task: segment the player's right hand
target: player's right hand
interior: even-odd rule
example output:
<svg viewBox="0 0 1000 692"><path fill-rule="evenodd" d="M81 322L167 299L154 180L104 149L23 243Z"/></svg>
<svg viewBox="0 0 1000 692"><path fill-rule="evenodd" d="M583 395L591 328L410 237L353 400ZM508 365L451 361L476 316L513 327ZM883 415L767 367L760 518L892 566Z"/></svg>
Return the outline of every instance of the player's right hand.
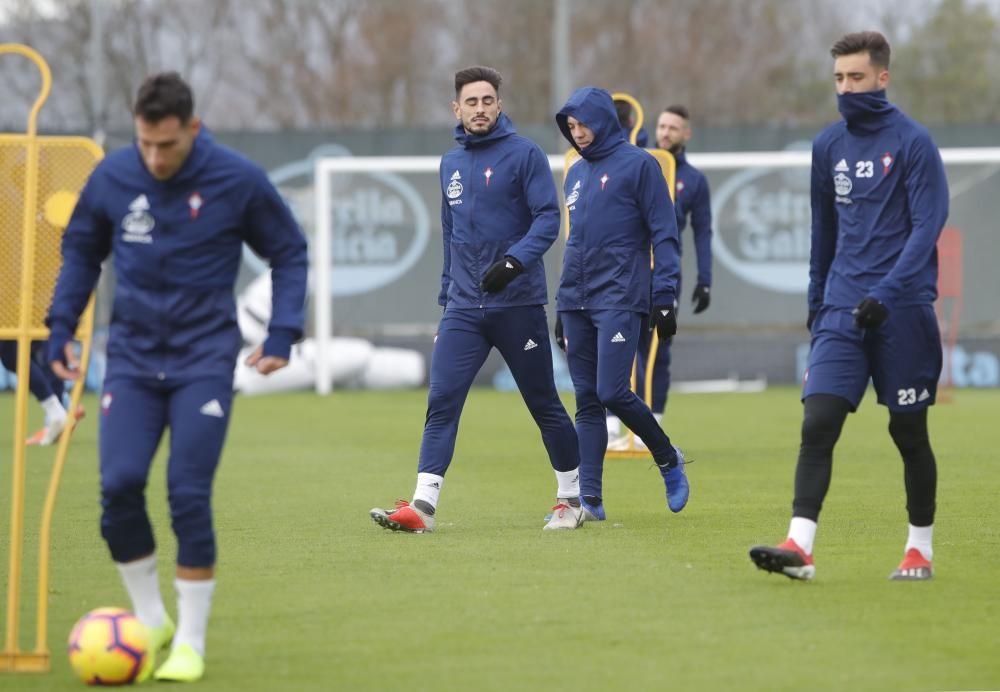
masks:
<svg viewBox="0 0 1000 692"><path fill-rule="evenodd" d="M76 381L80 377L79 366L79 360L76 354L75 346L73 341L67 341L63 347L63 351L65 362L60 360L55 360L50 363L50 367L55 375L64 380Z"/></svg>

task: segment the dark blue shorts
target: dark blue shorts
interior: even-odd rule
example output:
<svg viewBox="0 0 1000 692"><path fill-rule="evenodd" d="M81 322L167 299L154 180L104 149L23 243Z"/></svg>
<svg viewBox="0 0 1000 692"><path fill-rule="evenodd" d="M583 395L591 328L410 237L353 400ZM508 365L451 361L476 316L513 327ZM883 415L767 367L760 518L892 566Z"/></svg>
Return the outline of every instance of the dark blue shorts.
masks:
<svg viewBox="0 0 1000 692"><path fill-rule="evenodd" d="M813 325L811 347L803 387L803 399L814 394L832 394L846 399L856 411L871 378L879 401L893 411L909 412L922 410L935 402L937 384L942 366L942 349L937 319L931 304L893 308L886 322L877 328L865 330L856 327L850 308L822 307Z"/></svg>

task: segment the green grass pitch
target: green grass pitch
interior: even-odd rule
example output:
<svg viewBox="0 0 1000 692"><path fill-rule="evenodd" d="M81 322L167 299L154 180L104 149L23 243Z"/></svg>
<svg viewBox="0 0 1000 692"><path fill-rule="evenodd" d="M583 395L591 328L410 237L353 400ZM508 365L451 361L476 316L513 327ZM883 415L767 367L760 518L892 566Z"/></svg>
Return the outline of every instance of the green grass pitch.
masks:
<svg viewBox="0 0 1000 692"><path fill-rule="evenodd" d="M935 540L935 578L929 583L889 583L887 576L901 558L906 531L901 463L886 430L887 416L870 391L858 414L851 416L836 452L833 481L816 539L817 580L805 584L757 571L746 556L751 544L783 540L788 522L801 411L796 389L780 388L757 394L672 396L666 429L691 458L692 497L682 514L667 511L660 476L647 460L608 460L604 476L608 521L565 532L542 532L542 519L552 503L556 483L535 428L518 395L474 389L466 406L454 460L443 491L436 534L396 535L372 524L367 511L412 493L426 394L339 392L324 400L305 393L238 399L215 491L220 576L208 641L207 672L199 690L657 690L1000 690L1000 553L997 500L1000 483L1000 391L963 391L931 412L931 435L939 463L939 504ZM43 676L0 674L0 690L78 690L65 657L64 641L75 618L93 607L129 604L99 534L95 399L90 396L61 489L55 523L50 623L53 671ZM171 576L175 549L165 501L163 448L153 468L148 501L160 544L162 582L169 609L175 613ZM0 557L0 582L6 586L13 395L0 395ZM33 584L39 499L55 452L29 448L28 585ZM32 641L33 589L28 588L23 647Z"/></svg>

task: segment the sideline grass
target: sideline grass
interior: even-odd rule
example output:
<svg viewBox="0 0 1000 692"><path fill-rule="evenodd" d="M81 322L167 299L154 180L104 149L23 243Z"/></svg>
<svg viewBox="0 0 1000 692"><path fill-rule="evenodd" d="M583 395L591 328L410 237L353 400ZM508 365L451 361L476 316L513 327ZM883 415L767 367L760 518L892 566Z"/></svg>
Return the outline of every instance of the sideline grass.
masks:
<svg viewBox="0 0 1000 692"><path fill-rule="evenodd" d="M421 536L393 534L371 524L366 512L412 493L426 394L338 392L325 401L304 393L239 399L215 489L220 566L203 690L652 690L769 690L1000 689L997 505L1000 391L964 391L931 412L931 432L940 472L934 581L927 583L890 583L886 577L901 557L906 532L901 466L886 430L887 417L870 392L859 413L850 418L838 448L832 485L816 541L817 581L803 584L754 570L745 553L751 544L782 540L787 526L801 409L794 389L774 389L759 395L674 395L668 409L668 431L694 462L691 503L679 516L666 510L660 475L645 461L607 461L605 489L609 521L572 532L540 531L556 485L537 432L518 396L476 389L469 398L438 515L438 533ZM62 645L74 619L94 606L128 604L100 538L96 461L96 400L91 396L61 490L55 525L50 627L53 673L43 676L0 675L0 690L77 690ZM165 502L163 449L152 473L149 503L160 547L162 582L171 612L175 606L169 578L175 548ZM30 449L28 583L33 583L38 503L53 456L51 449ZM0 478L0 581L6 588L10 466L4 461ZM14 397L0 394L0 461L10 457ZM28 601L23 617L30 634L34 601Z"/></svg>

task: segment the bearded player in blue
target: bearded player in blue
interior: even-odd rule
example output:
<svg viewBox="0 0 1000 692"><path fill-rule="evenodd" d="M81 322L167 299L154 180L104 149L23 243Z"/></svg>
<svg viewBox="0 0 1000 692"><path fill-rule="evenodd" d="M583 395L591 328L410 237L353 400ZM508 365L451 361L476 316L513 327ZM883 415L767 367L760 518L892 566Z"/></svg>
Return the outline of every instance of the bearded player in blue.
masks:
<svg viewBox="0 0 1000 692"><path fill-rule="evenodd" d="M555 388L546 314L547 290L542 257L558 236L560 218L555 185L546 156L535 143L517 134L510 119L502 112L499 94L501 75L490 67L471 67L456 72L454 109L458 145L442 157L440 168L444 261L439 302L444 308L432 356L427 411L419 457L417 480L412 502L399 501L393 510L373 508L369 515L381 527L418 534L433 531L439 496L454 453L460 415L474 378L495 346L510 368L524 400L538 426L557 481L556 503L545 529L575 529L584 521L579 498L579 454L576 433Z"/></svg>
<svg viewBox="0 0 1000 692"><path fill-rule="evenodd" d="M682 235L690 216L697 261L697 281L691 297L691 304L696 315L707 309L710 303L712 252L712 224L710 194L707 177L687 161L686 146L692 135L689 112L684 105L671 105L659 115L655 132L658 147L673 154L676 162L675 209L677 215L678 233ZM658 345L653 371L650 407L658 422L662 422L671 381L670 369L672 340L660 341ZM616 417L608 416L609 449L628 449L628 436L621 436L619 423ZM636 378L639 383L646 382L646 367L652 340L645 339L640 342ZM679 295L681 281L679 277L677 290ZM635 440L636 446L641 447L641 441Z"/></svg>
<svg viewBox="0 0 1000 692"><path fill-rule="evenodd" d="M948 216L949 194L941 157L927 130L887 101L885 89L889 82L890 46L878 31L846 34L831 48L841 121L823 131L814 141L812 161L812 238L807 323L813 335L803 392L804 412L789 536L780 546L754 546L749 553L757 567L796 579L814 578L813 546L819 514L830 483L833 449L849 412L856 411L871 377L879 402L889 408L889 432L902 457L909 528L902 561L889 577L894 580L924 580L932 577L932 536L936 502L937 468L927 429L928 406L933 405L942 364L941 342L933 304L936 298L938 270L936 244Z"/></svg>
<svg viewBox="0 0 1000 692"><path fill-rule="evenodd" d="M569 234L557 298L558 307L557 338L566 351L577 402L576 424L581 456L580 475L582 503L586 520L605 520L602 490L603 462L608 440L606 414L609 410L645 442L665 482L668 507L676 513L687 504L689 489L682 453L674 447L644 402L630 388L631 370L640 339L648 338L641 326L649 313L661 340L676 333L675 293L679 274L679 242L675 212L661 167L651 154L625 141L611 95L603 89L588 86L575 92L555 117L561 132L583 157L572 164L563 183L569 219ZM650 269L650 249L654 267Z"/></svg>
<svg viewBox="0 0 1000 692"><path fill-rule="evenodd" d="M216 144L194 113L191 89L175 72L150 76L140 87L134 108L136 144L112 153L97 166L84 187L62 241L63 263L47 320L52 370L67 380L80 377L72 340L80 315L99 278L102 261L111 254L116 279L99 428L102 507L101 529L139 618L150 632L151 652L173 643L169 657L155 672L156 679L189 682L203 677L207 623L215 584L216 547L211 508L212 486L231 412L233 376L241 341L236 319L234 288L244 242L271 263L274 305L267 338L246 361L265 375L287 365L291 344L302 336L308 259L305 239L285 204L262 170L235 152ZM145 501L145 488L153 456L166 428L171 429L167 481L172 525L178 544L176 579L178 618L176 627L165 609L158 584L156 548ZM139 677L148 678L155 658L151 656Z"/></svg>

